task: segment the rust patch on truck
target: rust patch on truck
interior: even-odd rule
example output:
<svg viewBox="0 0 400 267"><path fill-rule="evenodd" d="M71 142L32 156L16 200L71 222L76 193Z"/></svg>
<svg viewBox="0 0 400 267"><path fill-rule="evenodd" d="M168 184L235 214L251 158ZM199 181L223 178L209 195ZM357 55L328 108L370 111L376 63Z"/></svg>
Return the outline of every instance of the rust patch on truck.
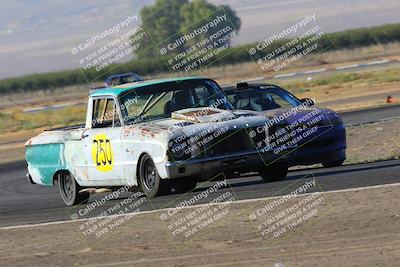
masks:
<svg viewBox="0 0 400 267"><path fill-rule="evenodd" d="M155 135L155 133L151 130L146 127L141 127L141 135L145 137L152 137L152 139Z"/></svg>

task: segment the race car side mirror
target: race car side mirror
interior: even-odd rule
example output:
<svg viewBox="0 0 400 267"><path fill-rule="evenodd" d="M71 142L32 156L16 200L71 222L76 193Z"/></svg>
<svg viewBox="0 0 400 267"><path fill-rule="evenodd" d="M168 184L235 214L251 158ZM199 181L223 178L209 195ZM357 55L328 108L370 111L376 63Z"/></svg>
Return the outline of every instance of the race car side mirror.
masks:
<svg viewBox="0 0 400 267"><path fill-rule="evenodd" d="M304 98L300 100L302 102L300 103L304 103L308 106L312 106L316 104L315 103L313 99L309 98Z"/></svg>

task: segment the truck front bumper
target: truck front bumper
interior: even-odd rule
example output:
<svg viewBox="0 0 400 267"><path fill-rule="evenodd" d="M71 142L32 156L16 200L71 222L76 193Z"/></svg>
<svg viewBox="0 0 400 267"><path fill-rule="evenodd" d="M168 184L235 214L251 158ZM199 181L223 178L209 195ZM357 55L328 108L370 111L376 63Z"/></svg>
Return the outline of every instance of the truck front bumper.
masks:
<svg viewBox="0 0 400 267"><path fill-rule="evenodd" d="M184 161L169 162L165 163L165 175L160 174L162 178L172 179L175 178L195 176L199 178L210 178L218 174L225 172L236 172L243 173L257 171L266 167L273 162L280 161L286 161L289 155L284 153L276 155L272 152L261 153L257 152L252 152L248 153L243 153L226 156L212 157L197 159L192 159Z"/></svg>

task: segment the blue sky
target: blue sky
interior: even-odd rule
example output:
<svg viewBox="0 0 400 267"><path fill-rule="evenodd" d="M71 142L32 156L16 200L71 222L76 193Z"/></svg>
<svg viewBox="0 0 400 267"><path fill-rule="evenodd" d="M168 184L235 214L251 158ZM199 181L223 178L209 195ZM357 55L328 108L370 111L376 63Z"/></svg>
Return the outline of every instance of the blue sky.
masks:
<svg viewBox="0 0 400 267"><path fill-rule="evenodd" d="M44 72L75 68L80 67L70 52L71 48L88 37L109 27L119 22L128 15L138 14L142 6L154 2L149 0L118 0L110 1L88 0L83 1L71 0L2 0L0 4L0 78L18 76L38 72ZM323 26L325 31L332 31L400 22L399 12L400 8L400 1L396 0L266 0L233 0L229 1L209 0L215 4L228 4L237 11L242 20L242 26L237 43L253 42L265 38L269 33L281 30L306 15L316 13L319 23Z"/></svg>

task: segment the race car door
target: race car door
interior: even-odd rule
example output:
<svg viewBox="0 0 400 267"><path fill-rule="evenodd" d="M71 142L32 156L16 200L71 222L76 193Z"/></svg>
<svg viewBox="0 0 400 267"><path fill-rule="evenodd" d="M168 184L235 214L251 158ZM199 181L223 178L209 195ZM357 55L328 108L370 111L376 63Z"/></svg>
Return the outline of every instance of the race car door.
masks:
<svg viewBox="0 0 400 267"><path fill-rule="evenodd" d="M116 104L116 99L111 96L105 96L103 97L96 97L92 99L92 105L88 105L92 112L91 128L87 130L83 133L82 138L84 145L84 151L87 162L87 178L96 184L101 185L124 185L126 182L126 177L124 177L123 155L122 151L121 138L122 131L121 122L121 117Z"/></svg>

